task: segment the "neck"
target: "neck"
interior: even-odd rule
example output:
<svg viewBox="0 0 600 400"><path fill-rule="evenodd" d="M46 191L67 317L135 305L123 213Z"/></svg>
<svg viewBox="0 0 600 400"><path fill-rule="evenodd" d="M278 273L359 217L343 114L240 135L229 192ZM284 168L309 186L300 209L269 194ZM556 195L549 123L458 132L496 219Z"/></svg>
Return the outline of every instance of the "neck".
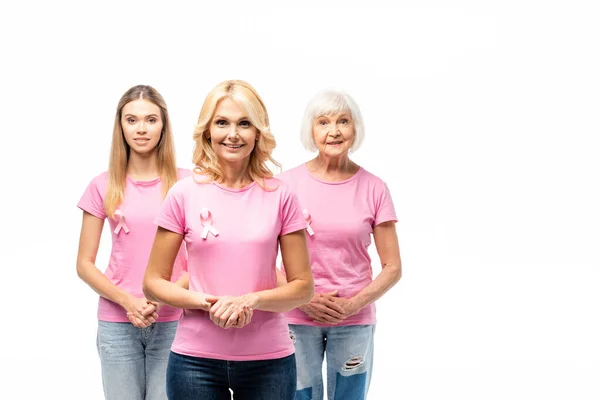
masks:
<svg viewBox="0 0 600 400"><path fill-rule="evenodd" d="M135 179L144 180L150 180L159 176L160 172L158 166L156 150L148 154L140 154L132 151L130 152L127 169L127 174Z"/></svg>
<svg viewBox="0 0 600 400"><path fill-rule="evenodd" d="M326 178L331 178L331 180L342 179L346 179L350 176L354 175L358 170L359 166L350 160L348 154L343 154L337 157L330 157L323 154L319 153L317 157L307 163L307 165L310 171Z"/></svg>
<svg viewBox="0 0 600 400"><path fill-rule="evenodd" d="M249 175L248 160L245 160L241 163L237 163L233 164L225 163L221 166L224 174L223 179L220 183L227 187L236 189L245 187L253 182Z"/></svg>

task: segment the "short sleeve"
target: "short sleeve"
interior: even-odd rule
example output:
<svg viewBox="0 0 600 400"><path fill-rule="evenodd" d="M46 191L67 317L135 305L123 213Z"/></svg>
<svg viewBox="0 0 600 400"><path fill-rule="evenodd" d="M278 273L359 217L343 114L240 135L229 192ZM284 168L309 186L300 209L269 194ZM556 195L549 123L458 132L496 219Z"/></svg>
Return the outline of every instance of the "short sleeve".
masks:
<svg viewBox="0 0 600 400"><path fill-rule="evenodd" d="M154 221L158 226L181 235L184 235L186 228L182 187L181 181L177 183L170 189L161 206L160 212Z"/></svg>
<svg viewBox="0 0 600 400"><path fill-rule="evenodd" d="M281 236L306 228L306 224L302 214L299 202L296 195L292 192L289 189L285 183L281 182L282 190L281 215L282 219L282 223L280 235Z"/></svg>
<svg viewBox="0 0 600 400"><path fill-rule="evenodd" d="M382 223L392 221L397 223L397 218L394 206L389 189L385 183L381 182L377 188L376 203L375 212L375 216L373 224L374 227Z"/></svg>
<svg viewBox="0 0 600 400"><path fill-rule="evenodd" d="M96 178L90 182L80 200L77 206L84 211L88 212L96 217L101 219L105 219L106 215L103 204L103 197L100 192L98 185L98 179Z"/></svg>

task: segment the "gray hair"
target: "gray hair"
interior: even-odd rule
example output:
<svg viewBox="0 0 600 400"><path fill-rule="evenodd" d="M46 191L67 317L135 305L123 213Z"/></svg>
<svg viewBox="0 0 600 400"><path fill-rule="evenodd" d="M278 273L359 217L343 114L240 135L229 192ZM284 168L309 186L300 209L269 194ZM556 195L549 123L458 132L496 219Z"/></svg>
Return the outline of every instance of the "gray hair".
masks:
<svg viewBox="0 0 600 400"><path fill-rule="evenodd" d="M343 91L329 89L318 93L307 105L302 122L300 135L303 146L308 150L313 152L318 150L313 135L313 124L315 120L321 116L326 115L337 114L343 112L349 113L354 123L355 133L354 141L350 149L351 152L358 150L364 138L364 126L362 117L358 106L351 96Z"/></svg>

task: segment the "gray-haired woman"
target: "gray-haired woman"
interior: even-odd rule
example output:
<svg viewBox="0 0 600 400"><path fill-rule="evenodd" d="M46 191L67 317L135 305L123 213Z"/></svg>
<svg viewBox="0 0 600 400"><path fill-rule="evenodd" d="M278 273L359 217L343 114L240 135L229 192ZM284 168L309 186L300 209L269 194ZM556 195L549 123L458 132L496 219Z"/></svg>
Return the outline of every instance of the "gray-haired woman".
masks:
<svg viewBox="0 0 600 400"><path fill-rule="evenodd" d="M401 263L395 225L397 219L390 193L384 182L352 161L349 156L350 152L358 149L364 138L363 123L359 108L349 95L338 91L323 91L307 105L301 131L302 142L307 149L319 152L315 158L281 174L279 178L291 185L299 199L304 213L310 255L315 284L315 294L311 302L291 311L287 315L291 335L296 347L297 373L297 387L296 400L310 399L317 400L323 399L322 362L327 355L327 386L328 398L350 400L366 398L373 366L373 339L376 320L374 302L398 282L401 276ZM382 266L382 272L374 279L368 250L372 234Z"/></svg>

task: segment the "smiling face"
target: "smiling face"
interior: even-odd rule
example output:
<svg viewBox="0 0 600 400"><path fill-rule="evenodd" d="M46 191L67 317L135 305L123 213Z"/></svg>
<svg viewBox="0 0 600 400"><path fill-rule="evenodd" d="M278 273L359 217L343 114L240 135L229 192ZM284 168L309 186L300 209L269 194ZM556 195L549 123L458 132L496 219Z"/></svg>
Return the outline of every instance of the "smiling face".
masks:
<svg viewBox="0 0 600 400"><path fill-rule="evenodd" d="M313 137L316 145L320 153L327 156L334 157L346 154L347 155L354 142L355 134L354 124L351 115L347 112L341 112L336 114L329 114L320 116L315 119L313 125Z"/></svg>
<svg viewBox="0 0 600 400"><path fill-rule="evenodd" d="M211 145L216 154L221 161L235 164L240 163L247 163L252 152L255 146L259 131L251 122L243 108L229 98L225 98L218 103L209 127L209 135L211 139Z"/></svg>
<svg viewBox="0 0 600 400"><path fill-rule="evenodd" d="M148 154L155 150L160 140L163 127L163 122L161 118L161 112L159 107L151 102L143 99L139 99L130 102L125 105L122 110L121 123L124 137L131 151L141 154Z"/></svg>

